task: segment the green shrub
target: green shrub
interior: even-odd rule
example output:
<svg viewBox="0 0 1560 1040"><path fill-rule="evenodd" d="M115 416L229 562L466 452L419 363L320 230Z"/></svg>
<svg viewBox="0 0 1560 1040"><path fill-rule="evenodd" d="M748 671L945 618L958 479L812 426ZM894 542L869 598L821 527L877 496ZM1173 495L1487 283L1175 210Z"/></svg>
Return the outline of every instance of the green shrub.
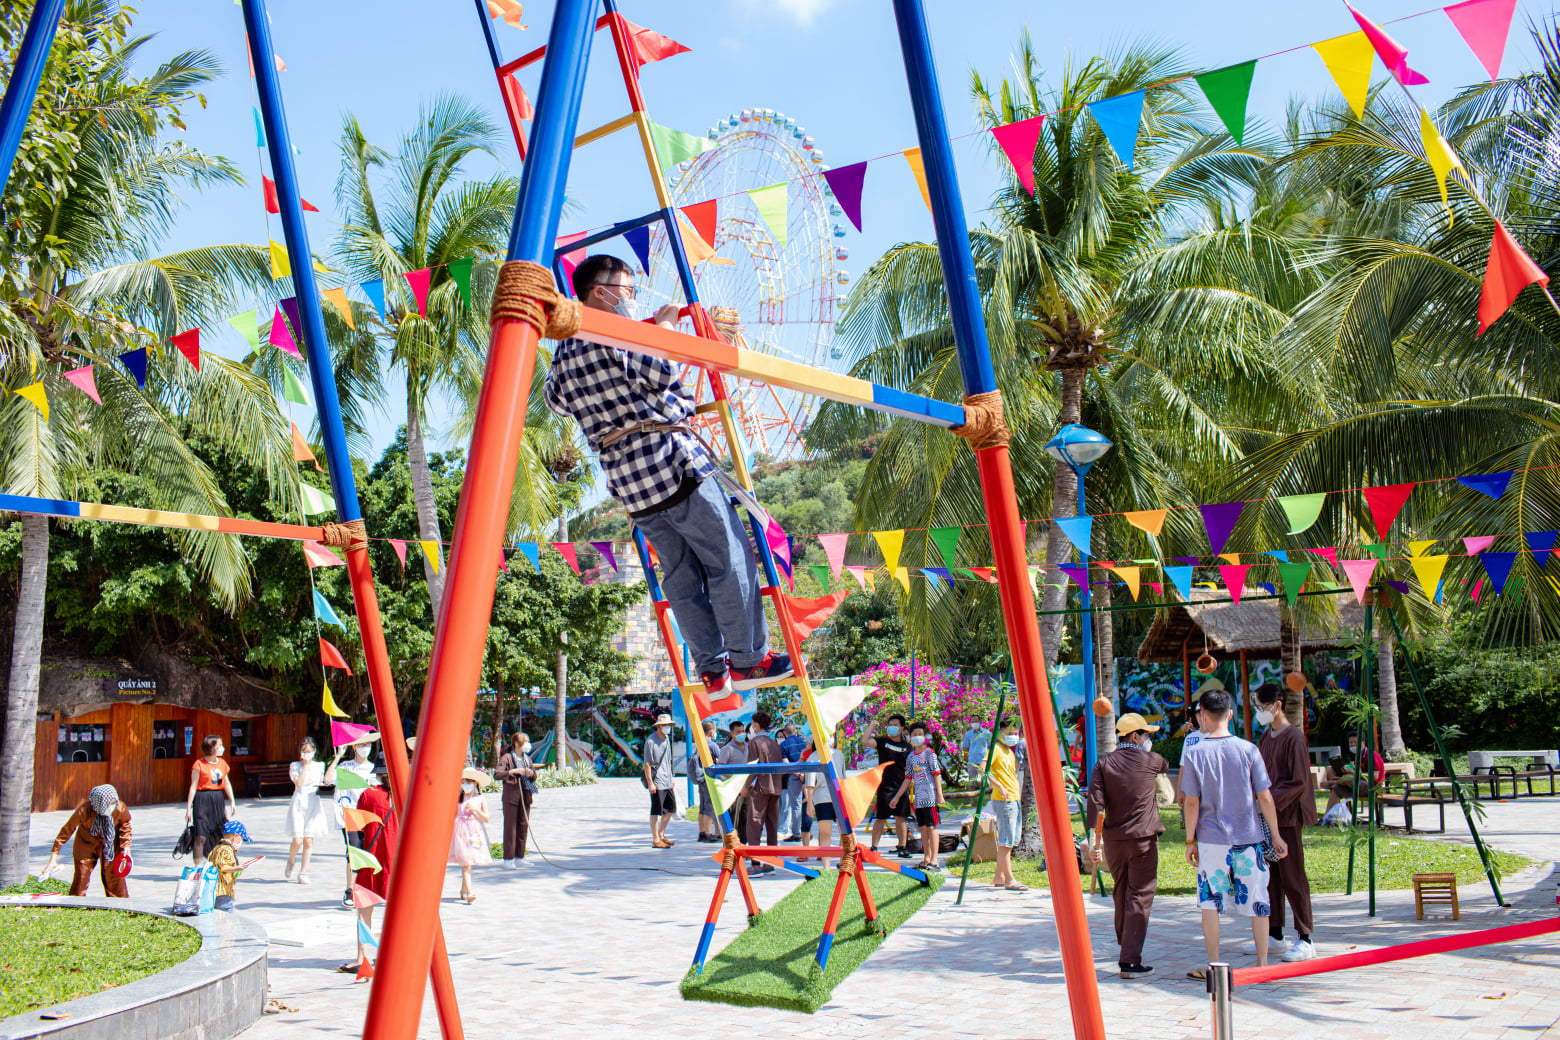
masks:
<svg viewBox="0 0 1560 1040"><path fill-rule="evenodd" d="M45 880L29 875L24 883L0 889L0 895L28 895L40 893L65 894L69 893L69 885L61 880L51 878Z"/></svg>
<svg viewBox="0 0 1560 1040"><path fill-rule="evenodd" d="M589 763L580 763L562 768L551 767L538 770L537 783L540 788L555 788L595 784L598 779L594 766Z"/></svg>

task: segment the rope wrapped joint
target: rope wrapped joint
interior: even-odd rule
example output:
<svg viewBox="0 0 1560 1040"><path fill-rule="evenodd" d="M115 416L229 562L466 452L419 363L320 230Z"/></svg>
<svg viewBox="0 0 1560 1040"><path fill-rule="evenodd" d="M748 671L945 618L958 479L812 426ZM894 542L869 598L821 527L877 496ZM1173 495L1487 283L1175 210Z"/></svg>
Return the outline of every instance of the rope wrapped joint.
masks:
<svg viewBox="0 0 1560 1040"><path fill-rule="evenodd" d="M851 874L855 873L857 856L855 835L846 834L842 836L840 841L841 853L839 864L839 871L843 874Z"/></svg>
<svg viewBox="0 0 1560 1040"><path fill-rule="evenodd" d="M728 831L723 838L723 848L725 854L722 861L722 869L728 871L735 872L737 868L738 857L735 851L739 844L738 836L734 832Z"/></svg>
<svg viewBox="0 0 1560 1040"><path fill-rule="evenodd" d="M343 523L326 522L322 526L323 535L321 540L326 546L343 547L351 551L367 550L368 540L365 521L360 518Z"/></svg>
<svg viewBox="0 0 1560 1040"><path fill-rule="evenodd" d="M965 410L965 424L951 428L951 432L967 441L973 451L999 446L1006 446L1011 441L1011 432L1005 421L1000 389L984 393L964 396L962 404Z"/></svg>
<svg viewBox="0 0 1560 1040"><path fill-rule="evenodd" d="M551 273L543 266L527 261L508 261L501 266L490 313L490 326L507 321L522 322L531 326L541 338L561 340L574 336L579 330L582 304L557 290Z"/></svg>

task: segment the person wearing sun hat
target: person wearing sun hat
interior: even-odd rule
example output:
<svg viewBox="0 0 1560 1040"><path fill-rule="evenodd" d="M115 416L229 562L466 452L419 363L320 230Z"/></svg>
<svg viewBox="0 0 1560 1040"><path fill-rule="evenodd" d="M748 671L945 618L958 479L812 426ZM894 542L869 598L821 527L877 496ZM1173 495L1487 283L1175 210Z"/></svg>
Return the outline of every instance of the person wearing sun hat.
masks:
<svg viewBox="0 0 1560 1040"><path fill-rule="evenodd" d="M670 715L663 712L656 717L653 733L644 742L643 764L645 785L650 794L651 847L661 849L672 847L676 843L665 835L666 828L677 811L673 765L674 754L671 736L673 721Z"/></svg>
<svg viewBox="0 0 1560 1040"><path fill-rule="evenodd" d="M224 822L222 838L207 856L208 864L217 869L216 893L213 907L218 910L231 911L236 909L236 880L242 869L237 859L236 850L245 842L250 840L244 825L235 819Z"/></svg>
<svg viewBox="0 0 1560 1040"><path fill-rule="evenodd" d="M1086 832L1094 832L1103 813L1103 854L1095 852L1096 860L1103 859L1114 881L1115 929L1120 951L1118 963L1121 978L1128 979L1151 975L1154 969L1143 964L1143 950L1150 913L1157 886L1159 835L1165 831L1157 806L1157 777L1169 769L1167 760L1151 750L1152 734L1159 729L1137 713L1126 713L1117 722L1118 748L1097 761L1088 789Z"/></svg>

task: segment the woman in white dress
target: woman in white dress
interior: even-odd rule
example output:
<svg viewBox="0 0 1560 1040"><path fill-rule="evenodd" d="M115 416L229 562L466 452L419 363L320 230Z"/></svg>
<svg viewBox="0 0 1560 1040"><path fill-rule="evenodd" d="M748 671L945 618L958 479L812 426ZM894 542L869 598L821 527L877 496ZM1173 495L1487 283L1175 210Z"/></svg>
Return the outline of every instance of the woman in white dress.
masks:
<svg viewBox="0 0 1560 1040"><path fill-rule="evenodd" d="M311 738L305 738L299 746L299 760L291 764L289 773L295 787L289 808L286 831L291 843L284 878L292 878L295 860L298 864L297 883L309 885L308 868L314 838L328 837L334 827L333 812L322 801L317 792L322 784L335 784L335 761L328 768L315 761L316 747Z"/></svg>

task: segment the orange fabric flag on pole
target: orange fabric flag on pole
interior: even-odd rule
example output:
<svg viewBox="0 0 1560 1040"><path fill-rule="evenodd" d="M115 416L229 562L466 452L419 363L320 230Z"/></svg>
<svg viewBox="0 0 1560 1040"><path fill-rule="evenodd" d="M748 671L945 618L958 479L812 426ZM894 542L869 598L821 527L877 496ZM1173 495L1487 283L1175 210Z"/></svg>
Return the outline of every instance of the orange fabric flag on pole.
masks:
<svg viewBox="0 0 1560 1040"><path fill-rule="evenodd" d="M344 829L350 832L360 831L372 823L383 823L383 818L374 813L346 806L342 806Z"/></svg>
<svg viewBox="0 0 1560 1040"><path fill-rule="evenodd" d="M626 28L631 52L638 67L659 61L681 53L691 52L689 48L670 38L652 30L637 25L618 15Z"/></svg>
<svg viewBox="0 0 1560 1040"><path fill-rule="evenodd" d="M338 668L345 671L349 676L353 673L338 648L320 636L319 641L322 662L322 666Z"/></svg>
<svg viewBox="0 0 1560 1040"><path fill-rule="evenodd" d="M792 617L799 639L805 639L831 616L849 595L849 591L841 591L811 599L786 597L792 613Z"/></svg>
<svg viewBox="0 0 1560 1040"><path fill-rule="evenodd" d="M1549 277L1525 252L1501 222L1497 221L1491 245L1478 313L1479 327L1476 336L1480 336L1508 310L1524 287L1535 282L1547 288Z"/></svg>
<svg viewBox="0 0 1560 1040"><path fill-rule="evenodd" d="M840 793L848 818L853 826L865 818L868 810L872 807L884 773L889 763L885 762L873 768L848 779L840 784Z"/></svg>

